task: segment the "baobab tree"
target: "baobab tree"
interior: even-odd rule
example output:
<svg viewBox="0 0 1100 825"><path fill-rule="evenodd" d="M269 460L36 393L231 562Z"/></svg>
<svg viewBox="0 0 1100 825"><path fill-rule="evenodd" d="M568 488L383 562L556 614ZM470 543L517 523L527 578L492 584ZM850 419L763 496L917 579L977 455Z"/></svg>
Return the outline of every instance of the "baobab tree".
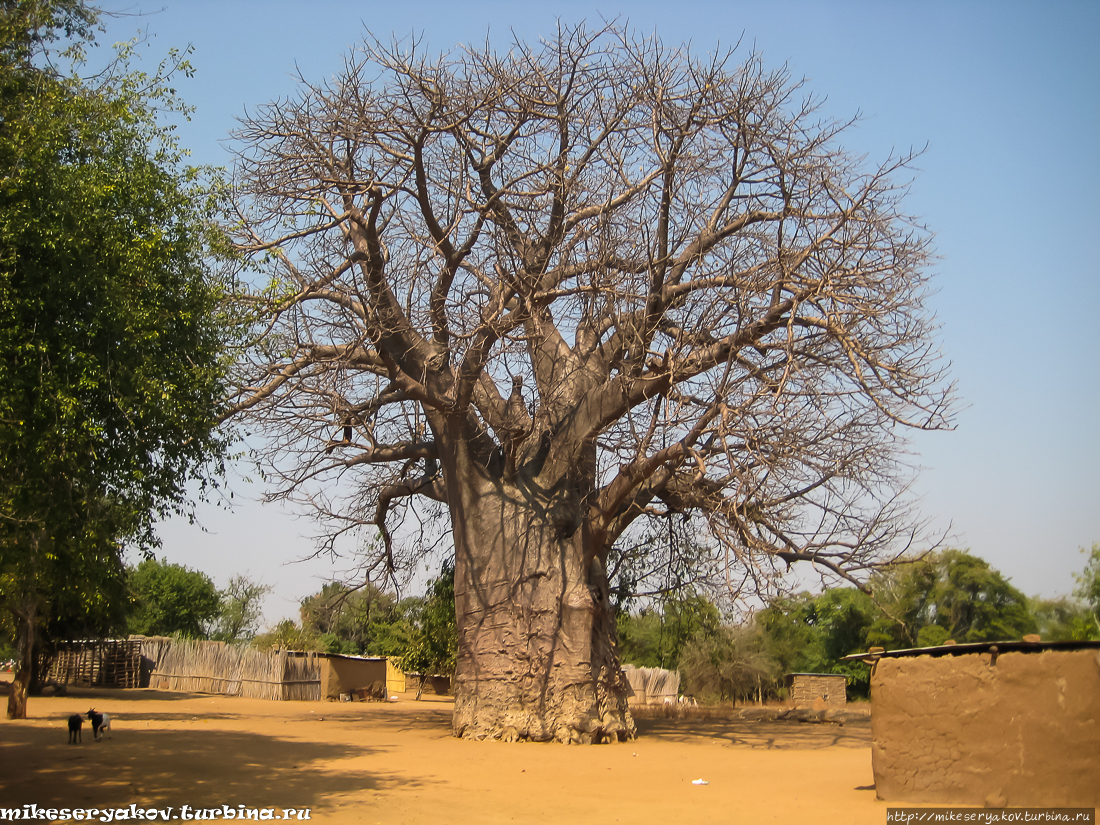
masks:
<svg viewBox="0 0 1100 825"><path fill-rule="evenodd" d="M692 532L696 564L732 583L764 583L797 561L852 580L909 544L914 519L899 497L904 430L947 426L950 397L924 305L929 235L900 209L909 157L869 167L840 148L837 135L849 124L827 120L784 70L768 71L756 55L738 65L732 52L701 57L611 25L597 31L566 26L550 41L425 56L417 43L368 41L333 79L258 110L239 129L239 246L272 280L244 297L256 324L229 415L247 415L267 432L276 494L309 501L330 524L329 539L365 528L377 536L366 562L392 569L414 562L420 543L395 539L394 526L432 505L450 521L459 638L453 731L464 737L599 742L633 737L609 604L608 559L650 526L674 522Z"/></svg>

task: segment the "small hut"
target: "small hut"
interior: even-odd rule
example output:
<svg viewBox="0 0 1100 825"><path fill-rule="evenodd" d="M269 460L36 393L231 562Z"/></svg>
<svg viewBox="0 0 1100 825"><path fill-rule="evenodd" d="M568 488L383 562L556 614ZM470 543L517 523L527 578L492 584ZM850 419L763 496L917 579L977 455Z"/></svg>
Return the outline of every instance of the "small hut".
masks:
<svg viewBox="0 0 1100 825"><path fill-rule="evenodd" d="M952 644L927 648L873 652L854 656L871 664L872 764L878 798L891 802L1010 807L1097 807L1100 800L1100 642L1042 642L1030 636L1022 641Z"/></svg>
<svg viewBox="0 0 1100 825"><path fill-rule="evenodd" d="M786 675L784 682L788 699L794 707L805 708L812 708L816 706L833 707L844 707L846 703L846 689L847 677L843 675L812 673L791 673Z"/></svg>
<svg viewBox="0 0 1100 825"><path fill-rule="evenodd" d="M660 668L637 667L628 664L623 666L623 672L632 691L628 698L628 705L664 704L677 702L680 683L680 675L678 671L672 671Z"/></svg>
<svg viewBox="0 0 1100 825"><path fill-rule="evenodd" d="M320 667L321 699L337 699L342 695L355 695L377 686L383 686L386 696L406 690L406 676L386 657L375 657L333 654L319 654Z"/></svg>

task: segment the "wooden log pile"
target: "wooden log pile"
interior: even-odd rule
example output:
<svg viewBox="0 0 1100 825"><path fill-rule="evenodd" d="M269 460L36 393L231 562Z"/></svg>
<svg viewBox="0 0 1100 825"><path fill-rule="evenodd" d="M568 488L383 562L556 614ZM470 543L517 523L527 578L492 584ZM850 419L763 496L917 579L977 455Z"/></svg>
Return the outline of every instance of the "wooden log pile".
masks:
<svg viewBox="0 0 1100 825"><path fill-rule="evenodd" d="M56 652L50 665L48 679L59 684L88 687L129 688L139 687L141 679L141 642L128 640L91 640L71 643Z"/></svg>

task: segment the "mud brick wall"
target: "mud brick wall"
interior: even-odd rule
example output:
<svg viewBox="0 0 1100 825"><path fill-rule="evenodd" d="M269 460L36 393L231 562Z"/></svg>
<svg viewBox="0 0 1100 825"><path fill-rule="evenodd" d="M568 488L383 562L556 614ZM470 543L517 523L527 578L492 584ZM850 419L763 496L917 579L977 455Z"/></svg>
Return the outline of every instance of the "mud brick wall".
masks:
<svg viewBox="0 0 1100 825"><path fill-rule="evenodd" d="M795 707L812 707L817 702L823 702L827 706L846 706L846 678L842 675L807 674L789 674L786 679L788 698Z"/></svg>
<svg viewBox="0 0 1100 825"><path fill-rule="evenodd" d="M1049 651L978 654L884 658L875 664L871 680L872 712L872 759L876 790L880 800L1010 807L1047 806L1094 807L1100 804L1100 650Z"/></svg>

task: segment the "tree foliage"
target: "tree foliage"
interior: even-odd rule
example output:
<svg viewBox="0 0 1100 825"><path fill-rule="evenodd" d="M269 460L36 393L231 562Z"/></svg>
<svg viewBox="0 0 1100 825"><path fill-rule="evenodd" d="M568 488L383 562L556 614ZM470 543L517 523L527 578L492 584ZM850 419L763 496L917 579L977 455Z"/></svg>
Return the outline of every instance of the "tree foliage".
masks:
<svg viewBox="0 0 1100 825"><path fill-rule="evenodd" d="M756 623L767 639L766 648L783 672L817 672L846 674L850 695L867 696L869 689L869 671L862 663L839 661L844 657L877 646L893 649L939 645L951 639L960 642L1014 640L1043 628L1045 639L1086 638L1074 632L1081 609L1067 600L1029 600L986 562L963 550L946 550L875 572L870 582L874 595L852 588L833 588L816 595L805 593L776 599L756 615Z"/></svg>
<svg viewBox="0 0 1100 825"><path fill-rule="evenodd" d="M189 638L206 638L209 625L218 617L222 605L218 591L210 578L204 573L178 565L147 558L128 571L128 583L134 604L127 624L131 633L150 636L166 636L177 634Z"/></svg>
<svg viewBox="0 0 1100 825"><path fill-rule="evenodd" d="M304 629L291 619L283 619L271 630L256 636L252 642L252 646L261 650L279 649L283 650L327 652L321 640L316 634Z"/></svg>
<svg viewBox="0 0 1100 825"><path fill-rule="evenodd" d="M1029 609L1036 622L1037 632L1044 641L1073 641L1095 639L1100 639L1100 625L1087 605L1071 597L1061 596L1053 599L1034 598L1029 601Z"/></svg>
<svg viewBox="0 0 1100 825"><path fill-rule="evenodd" d="M422 677L418 688L417 699L422 689L424 678L430 675L453 675L457 657L457 632L454 607L455 599L455 578L454 563L453 559L444 563L439 577L430 582L427 595L414 614L414 629L405 651L400 658L400 666L406 673L419 673Z"/></svg>
<svg viewBox="0 0 1100 825"><path fill-rule="evenodd" d="M271 586L253 581L246 576L238 574L231 577L225 589L218 591L219 609L209 635L216 640L229 642L250 640L255 637L259 630L263 614L263 599L273 590Z"/></svg>
<svg viewBox="0 0 1100 825"><path fill-rule="evenodd" d="M689 640L681 655L679 666L683 679L682 691L704 700L721 700L740 701L770 697L785 672L778 660L769 648L769 640L757 624L750 624L743 626L723 626L709 634L700 634Z"/></svg>
<svg viewBox="0 0 1100 825"><path fill-rule="evenodd" d="M635 613L620 612L617 618L617 630L620 656L623 662L642 667L658 667L672 669L677 667L686 644L693 638L714 636L722 622L719 608L705 597L690 590L667 594L654 604Z"/></svg>
<svg viewBox="0 0 1100 825"><path fill-rule="evenodd" d="M152 75L124 70L131 50L124 45L118 62L92 82L56 70L52 43L75 37L68 54L78 60L91 39L98 12L78 0L11 0L0 13L0 344L0 601L18 626L23 665L9 704L9 715L25 714L24 696L38 631L70 616L101 614L107 586L120 582L122 545L155 546L155 519L186 507L186 484L216 468L225 445L212 427L223 394L223 333L217 317L219 295L206 266L207 255L221 247L208 188L195 170L186 167L169 128L158 123L158 113L182 108L168 82L172 72L190 72L185 60L175 54Z"/></svg>
<svg viewBox="0 0 1100 825"><path fill-rule="evenodd" d="M324 651L334 653L380 656L396 656L404 651L411 633L411 615L419 604L417 599L398 600L395 595L383 591L371 583L354 588L335 581L324 585L321 591L303 600L300 613L303 633L317 636Z"/></svg>
<svg viewBox="0 0 1100 825"><path fill-rule="evenodd" d="M1091 611L1097 631L1100 631L1100 543L1093 543L1090 552L1081 547L1081 553L1088 553L1086 565L1081 574L1075 577L1079 585L1074 594L1086 603Z"/></svg>
<svg viewBox="0 0 1100 825"><path fill-rule="evenodd" d="M949 639L965 642L1017 639L1036 630L1035 620L1029 611L1028 599L985 561L965 551L951 549L922 558L880 575L872 582L878 597L888 611L891 622L882 628L883 640L891 647L912 647L940 644Z"/></svg>
<svg viewBox="0 0 1100 825"><path fill-rule="evenodd" d="M841 662L841 658L851 653L862 652L880 639L878 622L882 615L867 594L855 588L834 588L817 595L804 593L775 600L756 616L756 623L765 639L764 647L777 663L780 675L795 672L835 673L847 676L849 695L867 697L869 690L869 669L861 663Z"/></svg>

